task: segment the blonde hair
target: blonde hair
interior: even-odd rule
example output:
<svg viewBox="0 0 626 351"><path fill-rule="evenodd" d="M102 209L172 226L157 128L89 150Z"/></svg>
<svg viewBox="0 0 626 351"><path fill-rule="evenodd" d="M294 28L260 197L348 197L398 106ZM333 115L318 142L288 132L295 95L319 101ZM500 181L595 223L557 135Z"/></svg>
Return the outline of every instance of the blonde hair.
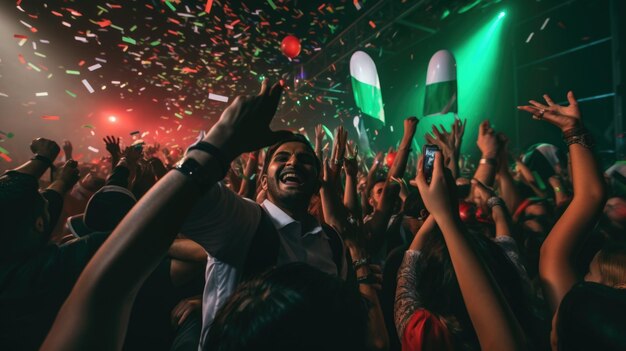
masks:
<svg viewBox="0 0 626 351"><path fill-rule="evenodd" d="M601 250L598 254L597 261L602 283L605 285L617 288L624 288L626 285L626 246L622 245L611 245Z"/></svg>

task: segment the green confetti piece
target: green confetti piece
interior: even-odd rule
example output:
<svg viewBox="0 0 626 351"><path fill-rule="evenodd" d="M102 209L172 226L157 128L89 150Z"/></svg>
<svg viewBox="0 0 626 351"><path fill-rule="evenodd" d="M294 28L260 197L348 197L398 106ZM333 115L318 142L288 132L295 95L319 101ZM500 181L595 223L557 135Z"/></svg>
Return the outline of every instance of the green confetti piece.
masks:
<svg viewBox="0 0 626 351"><path fill-rule="evenodd" d="M80 75L80 72L75 70L66 70L66 74L75 75Z"/></svg>
<svg viewBox="0 0 626 351"><path fill-rule="evenodd" d="M222 75L221 75L217 77L216 80L217 81L221 80L223 77Z"/></svg>
<svg viewBox="0 0 626 351"><path fill-rule="evenodd" d="M94 129L96 128L92 125L90 124L86 124L81 127L83 128Z"/></svg>
<svg viewBox="0 0 626 351"><path fill-rule="evenodd" d="M28 65L29 66L34 70L38 72L42 72L40 71L42 70L33 64L29 62Z"/></svg>
<svg viewBox="0 0 626 351"><path fill-rule="evenodd" d="M334 138L332 133L326 126L322 124L322 127L327 136L330 140L334 141Z"/></svg>
<svg viewBox="0 0 626 351"><path fill-rule="evenodd" d="M165 3L171 10L175 12L176 10L176 9L170 2L166 0Z"/></svg>
<svg viewBox="0 0 626 351"><path fill-rule="evenodd" d="M181 114L177 113L174 114L177 118L182 119L183 119L183 116Z"/></svg>
<svg viewBox="0 0 626 351"><path fill-rule="evenodd" d="M122 40L122 41L133 45L136 45L136 41L133 39L129 37L124 37L123 35Z"/></svg>
<svg viewBox="0 0 626 351"><path fill-rule="evenodd" d="M108 12L108 10L106 8L102 7L99 5L97 5L97 8L104 12Z"/></svg>
<svg viewBox="0 0 626 351"><path fill-rule="evenodd" d="M278 9L277 8L277 7L272 0L267 0L269 4L272 8L274 10Z"/></svg>
<svg viewBox="0 0 626 351"><path fill-rule="evenodd" d="M130 29L130 32L134 32L137 28L137 25L133 25Z"/></svg>
<svg viewBox="0 0 626 351"><path fill-rule="evenodd" d="M47 56L43 54L38 52L34 52L35 55L43 58L46 58Z"/></svg>
<svg viewBox="0 0 626 351"><path fill-rule="evenodd" d="M66 93L73 98L76 98L77 96L76 94L68 90L65 90Z"/></svg>
<svg viewBox="0 0 626 351"><path fill-rule="evenodd" d="M186 110L183 112L188 115L192 115L192 111Z"/></svg>
<svg viewBox="0 0 626 351"><path fill-rule="evenodd" d="M110 27L118 30L122 32L124 32L124 29L121 27L111 24Z"/></svg>
<svg viewBox="0 0 626 351"><path fill-rule="evenodd" d="M0 153L2 153L8 155L10 154L9 151L8 151L5 149L1 147L0 148Z"/></svg>
<svg viewBox="0 0 626 351"><path fill-rule="evenodd" d="M159 40L157 40L150 43L151 46L156 46L162 43L161 42L160 40Z"/></svg>

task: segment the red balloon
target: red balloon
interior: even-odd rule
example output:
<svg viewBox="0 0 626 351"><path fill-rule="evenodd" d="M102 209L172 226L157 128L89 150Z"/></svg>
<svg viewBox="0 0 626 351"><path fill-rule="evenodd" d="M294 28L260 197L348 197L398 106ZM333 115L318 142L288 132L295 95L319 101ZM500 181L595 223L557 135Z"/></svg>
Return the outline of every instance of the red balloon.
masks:
<svg viewBox="0 0 626 351"><path fill-rule="evenodd" d="M297 37L291 35L287 35L283 40L281 44L281 50L284 55L292 59L298 56L301 50L301 46L300 41Z"/></svg>

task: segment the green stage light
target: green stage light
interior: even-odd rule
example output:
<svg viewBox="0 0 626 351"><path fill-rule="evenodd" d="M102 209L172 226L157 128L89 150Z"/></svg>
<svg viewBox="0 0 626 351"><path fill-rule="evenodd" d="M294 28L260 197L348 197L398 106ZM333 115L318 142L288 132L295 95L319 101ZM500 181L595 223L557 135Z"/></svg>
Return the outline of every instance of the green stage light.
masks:
<svg viewBox="0 0 626 351"><path fill-rule="evenodd" d="M489 111L494 111L493 107L498 101L501 87L499 78L502 74L502 68L500 64L504 51L502 31L506 12L502 11L498 13L486 23L476 26L471 25L463 29L470 34L465 40L461 40L450 48L456 59L457 65L458 101L458 116L462 119L467 119L467 125L463 152L474 149L474 143L470 141L475 139L478 126L482 120L487 119L493 120L496 116L489 115ZM449 128L454 119L453 113L448 115L430 116L422 119L418 125L417 135L423 135L431 130L432 126L441 124Z"/></svg>

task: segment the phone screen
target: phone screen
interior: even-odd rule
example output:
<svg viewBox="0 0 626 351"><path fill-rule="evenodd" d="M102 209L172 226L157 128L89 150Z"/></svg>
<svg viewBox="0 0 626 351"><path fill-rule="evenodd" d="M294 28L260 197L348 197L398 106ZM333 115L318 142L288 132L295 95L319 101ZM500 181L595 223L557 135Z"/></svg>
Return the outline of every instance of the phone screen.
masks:
<svg viewBox="0 0 626 351"><path fill-rule="evenodd" d="M424 145L424 150L423 152L424 156L423 165L423 171L426 179L429 184L431 180L433 172L435 155L435 152L440 149L435 145L429 145Z"/></svg>

